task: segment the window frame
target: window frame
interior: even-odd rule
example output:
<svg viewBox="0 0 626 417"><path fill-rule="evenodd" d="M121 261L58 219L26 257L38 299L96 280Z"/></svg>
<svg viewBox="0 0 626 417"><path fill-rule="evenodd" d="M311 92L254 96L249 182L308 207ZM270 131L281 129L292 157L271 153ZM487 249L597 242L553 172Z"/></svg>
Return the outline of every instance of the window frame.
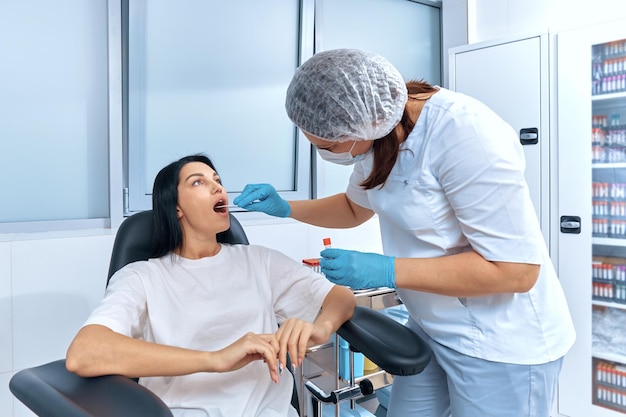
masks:
<svg viewBox="0 0 626 417"><path fill-rule="evenodd" d="M109 218L28 221L24 222L0 222L0 240L14 239L16 233L30 233L68 231L68 235L76 235L75 230L83 230L79 234L95 232L109 233L108 229L116 229L126 217L132 213L127 210L128 152L128 81L125 38L127 37L128 17L124 12L124 4L129 0L106 0L108 37L108 147L109 189ZM297 190L292 192L281 192L282 196L287 199L317 199L318 177L324 174L324 168L316 165L318 161L316 152L300 132L294 126L295 135L298 144L296 160ZM315 0L299 0L300 10L300 29L298 65L313 56L315 45ZM437 0L406 0L442 9L441 2ZM257 213L241 213L251 220Z"/></svg>
<svg viewBox="0 0 626 417"><path fill-rule="evenodd" d="M133 49L132 40L129 35L130 0L122 0L122 7L123 34L122 38L123 50L123 70L125 77L123 93L125 122L124 127L124 188L123 215L127 216L139 211L151 209L151 194L147 193L145 184L152 183L145 178L146 166L146 148L145 134L141 131L141 124L129 125L130 113L142 117L143 111L141 104L144 97L132 96L138 91L144 95L145 89L141 85L144 81L141 74L131 74L129 70L128 53ZM310 144L294 125L291 133L294 145L293 166L291 181L294 189L290 190L279 190L279 195L287 200L310 199L314 194L315 183L312 179L314 155ZM314 22L315 0L297 0L299 15L297 34L297 47L294 71L300 64L313 55L314 47ZM241 193L228 191L230 202ZM146 47L137 43L138 50ZM235 212L243 210L234 209ZM253 178L248 182L254 182Z"/></svg>

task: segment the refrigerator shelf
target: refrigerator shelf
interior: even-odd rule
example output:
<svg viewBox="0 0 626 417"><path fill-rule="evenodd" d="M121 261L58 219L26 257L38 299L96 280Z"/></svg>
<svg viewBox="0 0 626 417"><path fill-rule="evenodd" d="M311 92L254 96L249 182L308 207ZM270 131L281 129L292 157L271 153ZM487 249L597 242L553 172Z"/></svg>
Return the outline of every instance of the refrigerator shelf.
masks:
<svg viewBox="0 0 626 417"><path fill-rule="evenodd" d="M612 389L625 390L626 388L620 385L618 385L611 383L606 382L596 381L597 386L599 386Z"/></svg>
<svg viewBox="0 0 626 417"><path fill-rule="evenodd" d="M604 94L593 95L592 97L592 101L595 102L613 100L617 100L621 99L626 98L626 92L620 92L616 93L612 93Z"/></svg>
<svg viewBox="0 0 626 417"><path fill-rule="evenodd" d="M592 240L592 245L615 246L626 247L626 239L624 238L618 238L598 237L593 237Z"/></svg>
<svg viewBox="0 0 626 417"><path fill-rule="evenodd" d="M622 303L597 299L594 298L592 301L592 305L596 306L609 308L626 309L626 303Z"/></svg>
<svg viewBox="0 0 626 417"><path fill-rule="evenodd" d="M626 364L626 355L622 355L614 353L608 352L604 352L596 350L593 350L592 354L594 358L612 362L614 362L622 364Z"/></svg>
<svg viewBox="0 0 626 417"><path fill-rule="evenodd" d="M615 162L613 163L592 163L592 168L595 169L616 169L614 168L621 169L626 168L626 162Z"/></svg>
<svg viewBox="0 0 626 417"><path fill-rule="evenodd" d="M597 405L618 411L622 413L626 413L626 405L619 405L608 401L600 400L595 400L597 401Z"/></svg>

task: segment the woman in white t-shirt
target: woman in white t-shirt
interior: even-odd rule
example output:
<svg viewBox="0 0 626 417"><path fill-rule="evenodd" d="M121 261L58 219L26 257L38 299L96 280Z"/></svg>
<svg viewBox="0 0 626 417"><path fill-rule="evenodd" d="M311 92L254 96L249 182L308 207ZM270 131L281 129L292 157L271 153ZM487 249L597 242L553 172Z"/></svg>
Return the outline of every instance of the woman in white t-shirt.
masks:
<svg viewBox="0 0 626 417"><path fill-rule="evenodd" d="M396 287L411 316L408 325L431 345L434 359L420 375L394 378L387 417L447 416L462 417L549 416L563 358L574 342L575 333L565 297L547 251L524 176L525 163L523 151L515 131L484 104L465 95L419 81L405 82L397 69L383 57L361 50L337 49L317 53L297 69L287 90L286 111L325 161L355 166L346 192L322 199L285 202L269 184L249 184L234 202L245 209L294 219L318 226L344 228L360 225L377 214L385 255L338 249L322 250L321 270L331 281L356 288Z"/></svg>
<svg viewBox="0 0 626 417"><path fill-rule="evenodd" d="M357 301L350 289L332 284L320 274L277 251L254 245L232 245L217 243L216 234L229 229L228 196L211 161L203 155L192 155L181 159L163 168L156 177L153 191L154 237L156 245L154 258L129 264L112 276L104 298L79 331L68 350L66 363L69 370L85 377L113 374L135 377L164 401L176 416L195 416L226 417L239 416L290 417L298 415L291 404L294 380L290 372L284 371L287 353L295 367L302 363L307 346L326 342L339 326L352 316Z"/></svg>

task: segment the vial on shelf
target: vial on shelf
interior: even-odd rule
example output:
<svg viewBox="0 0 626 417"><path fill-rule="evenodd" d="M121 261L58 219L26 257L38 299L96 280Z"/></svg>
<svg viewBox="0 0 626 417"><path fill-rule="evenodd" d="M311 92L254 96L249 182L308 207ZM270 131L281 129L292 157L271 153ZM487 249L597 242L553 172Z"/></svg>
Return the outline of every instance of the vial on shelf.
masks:
<svg viewBox="0 0 626 417"><path fill-rule="evenodd" d="M311 268L316 272L321 272L320 265L320 259L318 258L308 258L302 260L303 265L307 266Z"/></svg>
<svg viewBox="0 0 626 417"><path fill-rule="evenodd" d="M303 265L307 266L311 268L316 272L321 273L320 262L320 258L308 258L302 260ZM326 249L330 248L331 246L331 239L329 238L323 238L323 244Z"/></svg>

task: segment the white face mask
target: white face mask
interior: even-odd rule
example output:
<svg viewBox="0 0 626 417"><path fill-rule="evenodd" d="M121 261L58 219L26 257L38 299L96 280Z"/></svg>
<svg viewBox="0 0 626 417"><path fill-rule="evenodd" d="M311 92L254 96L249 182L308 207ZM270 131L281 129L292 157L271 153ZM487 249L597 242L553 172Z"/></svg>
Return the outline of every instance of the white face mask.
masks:
<svg viewBox="0 0 626 417"><path fill-rule="evenodd" d="M318 152L321 158L329 162L335 163L341 165L351 165L357 162L363 160L371 151L372 147L365 153L354 156L351 153L351 152L356 144L356 139L349 151L345 152L337 153L332 152L326 149L317 149Z"/></svg>

